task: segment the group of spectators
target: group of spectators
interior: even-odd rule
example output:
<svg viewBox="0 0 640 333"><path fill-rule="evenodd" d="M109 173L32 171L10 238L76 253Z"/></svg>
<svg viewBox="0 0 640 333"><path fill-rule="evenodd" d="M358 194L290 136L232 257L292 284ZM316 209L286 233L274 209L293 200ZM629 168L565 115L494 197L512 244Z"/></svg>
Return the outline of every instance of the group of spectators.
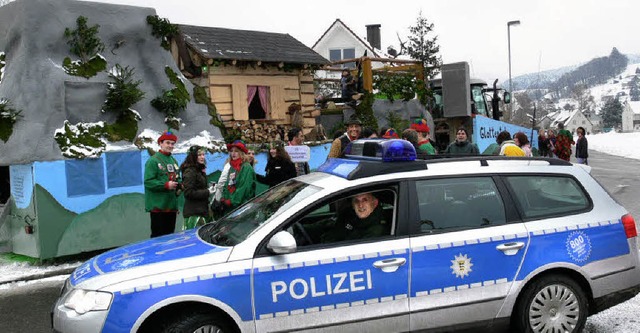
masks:
<svg viewBox="0 0 640 333"><path fill-rule="evenodd" d="M417 119L412 122L409 128L405 130L399 135L394 128L384 127L377 131L369 127L363 127L361 121L355 117L351 117L346 124L346 132L339 132L334 135L334 140L329 151L328 158L333 158L344 157L344 152L349 142L359 139L381 138L386 139L403 139L412 143L418 153L430 155L436 154L435 149L430 140L430 129L425 119Z"/></svg>
<svg viewBox="0 0 640 333"><path fill-rule="evenodd" d="M185 202L183 212L185 220L183 229L191 229L210 221L212 217L218 217L250 200L256 193L256 181L272 187L291 178L309 173L309 164L305 162L294 163L285 149L286 145L294 146L303 144L305 138L300 128L292 128L287 134L288 142L277 140L269 143L269 154L264 176L255 174L254 167L256 161L252 153L241 139L227 145L229 154L217 183L209 183L206 172L205 148L197 145L190 147L184 161L180 166L172 154L175 144L179 138L169 130L158 137L159 151L150 157L145 166L144 176L145 196L145 209L150 213L151 223L151 238L174 232L178 208L178 196L184 192ZM346 125L346 131L338 133L332 143L328 158L344 157L346 146L352 141L362 138L404 139L412 143L418 154L427 155L438 154L430 139L430 129L425 119L414 120L409 128L398 134L394 128L382 128L379 132L363 126L359 119L351 117ZM588 145L585 136L585 129L580 126L577 130L578 139L575 143L572 135L560 122L557 136L553 130L540 130L538 138L539 155L545 157L555 157L569 161L571 154L571 145L576 144L576 161L587 165ZM501 131L496 138L496 143L491 145L483 154L508 156L533 156L529 140L523 132L514 133L513 139L508 131ZM447 146L440 154L449 155L480 155L477 145L469 141L469 134L466 128L460 126L456 132L456 139Z"/></svg>
<svg viewBox="0 0 640 333"><path fill-rule="evenodd" d="M575 152L576 162L580 164L588 164L588 142L586 138L586 132L584 127L578 127L576 131L578 138L575 142L572 133L564 128L564 123L558 123L558 133L551 129L546 130L542 129L538 131L538 144L540 156L549 157L556 157L564 160L569 161L572 153L571 146L575 144Z"/></svg>
<svg viewBox="0 0 640 333"><path fill-rule="evenodd" d="M217 183L209 183L206 172L206 148L196 145L189 148L184 162L179 165L172 153L178 137L170 131L165 132L158 138L159 150L149 158L145 165L144 177L145 197L145 210L150 213L151 225L151 238L174 233L178 209L178 197L183 193L185 201L183 209L184 223L183 229L191 229L204 224L213 218L221 216L243 204L256 195L256 181L272 187L290 178L309 173L309 166L307 162L294 163L285 149L285 145L303 145L304 137L301 129L293 128L287 133L289 143L277 139L270 143L267 163L264 176L255 174L254 167L256 161L252 153L241 139L226 145L229 154Z"/></svg>

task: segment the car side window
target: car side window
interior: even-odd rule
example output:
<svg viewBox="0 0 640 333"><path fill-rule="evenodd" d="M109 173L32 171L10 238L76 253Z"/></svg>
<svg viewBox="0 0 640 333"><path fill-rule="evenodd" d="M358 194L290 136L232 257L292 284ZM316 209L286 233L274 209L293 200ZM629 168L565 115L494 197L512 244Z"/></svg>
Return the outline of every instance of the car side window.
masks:
<svg viewBox="0 0 640 333"><path fill-rule="evenodd" d="M475 177L473 178L458 178L423 180L415 182L419 206L420 226L420 231L426 233L443 232L482 227L501 225L506 223L504 203L494 182L491 177Z"/></svg>
<svg viewBox="0 0 640 333"><path fill-rule="evenodd" d="M298 247L347 241L356 241L377 238L392 235L396 204L396 191L386 189L373 191L361 192L337 199L311 210L308 214L296 219L293 223L283 228L293 235L296 240Z"/></svg>
<svg viewBox="0 0 640 333"><path fill-rule="evenodd" d="M587 209L591 206L587 195L574 178L563 176L552 176L536 175L534 176L510 176L506 177L507 182L510 186L516 202L524 218L537 218L562 214L578 213Z"/></svg>

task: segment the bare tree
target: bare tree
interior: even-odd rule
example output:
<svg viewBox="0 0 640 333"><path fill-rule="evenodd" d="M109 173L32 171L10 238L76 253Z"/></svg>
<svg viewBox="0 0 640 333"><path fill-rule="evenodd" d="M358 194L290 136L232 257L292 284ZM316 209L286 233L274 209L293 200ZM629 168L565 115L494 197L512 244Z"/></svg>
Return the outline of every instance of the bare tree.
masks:
<svg viewBox="0 0 640 333"><path fill-rule="evenodd" d="M585 84L577 84L572 87L571 97L578 102L578 110L589 113L593 111L595 107L594 97L591 95L590 91Z"/></svg>

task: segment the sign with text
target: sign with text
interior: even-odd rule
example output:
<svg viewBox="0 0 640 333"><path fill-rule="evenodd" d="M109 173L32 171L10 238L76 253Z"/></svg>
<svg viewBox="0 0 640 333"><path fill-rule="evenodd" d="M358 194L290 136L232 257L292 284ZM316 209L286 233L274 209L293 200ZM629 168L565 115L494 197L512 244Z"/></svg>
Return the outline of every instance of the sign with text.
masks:
<svg viewBox="0 0 640 333"><path fill-rule="evenodd" d="M34 188L33 173L32 165L14 165L10 166L10 180L11 194L14 199L16 207L22 209L26 209L30 205Z"/></svg>
<svg viewBox="0 0 640 333"><path fill-rule="evenodd" d="M531 147L537 147L537 132L534 130L535 140L533 139L531 129L523 127L481 116L476 116L473 120L473 141L478 147L481 154L491 143L496 143L496 138L499 133L506 130L513 136L516 132L523 132L529 139Z"/></svg>
<svg viewBox="0 0 640 333"><path fill-rule="evenodd" d="M284 147L288 154L290 155L292 162L296 163L307 162L310 160L310 149L308 146L304 145L300 145L296 146L286 146Z"/></svg>

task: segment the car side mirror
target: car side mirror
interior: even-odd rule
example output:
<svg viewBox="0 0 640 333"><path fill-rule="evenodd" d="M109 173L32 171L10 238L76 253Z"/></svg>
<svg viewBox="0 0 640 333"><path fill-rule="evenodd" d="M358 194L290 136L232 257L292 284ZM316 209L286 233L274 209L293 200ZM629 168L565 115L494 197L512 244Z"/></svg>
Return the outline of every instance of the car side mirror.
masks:
<svg viewBox="0 0 640 333"><path fill-rule="evenodd" d="M503 101L506 105L507 104L511 103L511 96L510 92L506 91L503 94Z"/></svg>
<svg viewBox="0 0 640 333"><path fill-rule="evenodd" d="M291 253L295 252L297 248L297 244L295 239L293 235L288 232L283 230L279 232L272 236L267 245L267 249L276 254L284 254Z"/></svg>

